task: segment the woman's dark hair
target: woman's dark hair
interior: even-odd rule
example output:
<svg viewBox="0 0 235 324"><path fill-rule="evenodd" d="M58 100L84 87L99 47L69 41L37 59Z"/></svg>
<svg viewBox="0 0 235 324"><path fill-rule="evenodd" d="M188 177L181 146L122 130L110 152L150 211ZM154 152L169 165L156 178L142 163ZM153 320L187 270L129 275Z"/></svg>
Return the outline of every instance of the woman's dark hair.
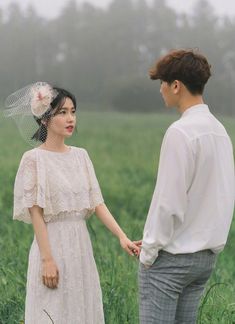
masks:
<svg viewBox="0 0 235 324"><path fill-rule="evenodd" d="M56 87L53 87L57 94L55 98L53 100L50 105L50 107L46 113L41 117L40 118L34 117L39 126L39 128L32 137L31 139L35 140L36 141L45 142L47 137L47 124L51 117L55 116L59 109L64 105L66 98L70 98L73 103L75 109L76 111L76 99L74 95L68 91L64 89Z"/></svg>
<svg viewBox="0 0 235 324"><path fill-rule="evenodd" d="M208 80L211 75L211 67L208 62L205 56L196 51L190 49L188 50L181 49L179 50L174 50L170 52L161 58L156 63L155 67L149 71L150 78L153 80L159 79L166 82L170 84L174 81L177 80L181 81L191 93L195 95L203 93L204 87Z"/></svg>

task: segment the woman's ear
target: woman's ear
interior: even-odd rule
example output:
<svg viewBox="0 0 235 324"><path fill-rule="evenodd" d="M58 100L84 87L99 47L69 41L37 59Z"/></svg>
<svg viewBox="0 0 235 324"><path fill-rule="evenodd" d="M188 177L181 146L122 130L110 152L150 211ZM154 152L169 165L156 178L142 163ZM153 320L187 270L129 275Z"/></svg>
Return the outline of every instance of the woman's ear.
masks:
<svg viewBox="0 0 235 324"><path fill-rule="evenodd" d="M41 124L45 126L46 128L48 124L48 120L44 119L42 119L41 122Z"/></svg>

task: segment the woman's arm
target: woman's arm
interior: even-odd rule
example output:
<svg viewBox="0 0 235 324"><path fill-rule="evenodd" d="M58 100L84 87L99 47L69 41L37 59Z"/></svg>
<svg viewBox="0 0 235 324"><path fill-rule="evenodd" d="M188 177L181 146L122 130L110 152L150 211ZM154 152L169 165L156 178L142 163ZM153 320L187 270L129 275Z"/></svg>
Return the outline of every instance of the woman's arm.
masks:
<svg viewBox="0 0 235 324"><path fill-rule="evenodd" d="M110 212L105 204L100 204L102 205L97 206L95 210L95 212L97 216L102 222L113 234L119 238L120 244L122 247L128 254L133 255L139 256L140 252L140 247L138 246L142 243L140 241L134 242L130 241L126 235L120 227Z"/></svg>
<svg viewBox="0 0 235 324"><path fill-rule="evenodd" d="M59 279L59 272L56 264L53 258L49 242L47 227L43 218L43 209L36 205L28 209L29 210L36 238L39 248L41 257L42 265L42 276L43 284L50 288L57 288L58 283Z"/></svg>

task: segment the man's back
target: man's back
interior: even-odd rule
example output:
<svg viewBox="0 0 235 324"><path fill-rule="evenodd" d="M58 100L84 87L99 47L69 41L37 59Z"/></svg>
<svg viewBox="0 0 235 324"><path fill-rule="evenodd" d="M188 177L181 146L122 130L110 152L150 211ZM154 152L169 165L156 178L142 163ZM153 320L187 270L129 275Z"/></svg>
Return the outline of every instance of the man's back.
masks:
<svg viewBox="0 0 235 324"><path fill-rule="evenodd" d="M233 148L230 139L223 126L210 112L203 99L204 88L211 75L211 67L206 57L197 51L180 49L171 51L159 59L149 73L151 80L160 80L160 92L167 107L177 109L181 114L181 118L169 127L164 137L161 149L157 181L145 225L140 258L139 280L140 294L140 320L141 324L157 323L161 324L188 323L192 324L196 322L198 306L205 286L214 268L216 259L216 253L221 251L226 243L233 214L235 192Z"/></svg>
<svg viewBox="0 0 235 324"><path fill-rule="evenodd" d="M222 249L226 242L228 230L231 224L235 193L234 184L234 174L233 151L232 145L229 137L224 127L210 112L206 105L197 105L187 110L180 119L170 126L168 132L174 132L173 129L181 133L181 141L185 141L188 151L192 157L185 162L188 163L187 194L187 208L181 224L176 222L174 235L169 243L164 250L174 253L190 253L208 248L218 253ZM175 134L171 134L174 136L175 141Z"/></svg>

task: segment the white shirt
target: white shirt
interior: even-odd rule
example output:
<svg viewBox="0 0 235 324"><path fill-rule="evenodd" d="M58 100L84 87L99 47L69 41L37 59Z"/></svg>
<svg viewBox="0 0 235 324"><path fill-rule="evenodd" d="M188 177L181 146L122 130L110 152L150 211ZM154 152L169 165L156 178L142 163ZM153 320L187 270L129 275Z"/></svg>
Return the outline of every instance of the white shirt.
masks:
<svg viewBox="0 0 235 324"><path fill-rule="evenodd" d="M174 254L185 253L193 253L201 250L210 249L217 254L222 250L226 242L233 215L235 192L233 147L230 139L223 125L211 114L207 105L201 104L187 109L180 118L169 127L164 137L161 149L157 181L152 200L145 225L140 262L148 266L152 265L157 257L159 250L164 250Z"/></svg>

